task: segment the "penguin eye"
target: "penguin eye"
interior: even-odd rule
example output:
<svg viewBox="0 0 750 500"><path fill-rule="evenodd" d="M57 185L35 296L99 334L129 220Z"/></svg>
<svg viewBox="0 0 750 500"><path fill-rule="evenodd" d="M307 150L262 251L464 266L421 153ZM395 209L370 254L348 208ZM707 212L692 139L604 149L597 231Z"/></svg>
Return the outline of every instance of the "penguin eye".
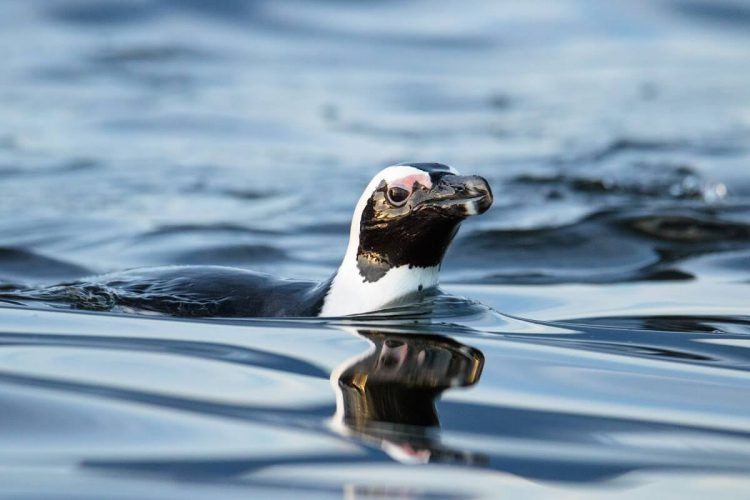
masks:
<svg viewBox="0 0 750 500"><path fill-rule="evenodd" d="M397 207L403 206L409 197L410 192L403 188L394 186L389 188L386 193L387 198L389 202L393 205Z"/></svg>

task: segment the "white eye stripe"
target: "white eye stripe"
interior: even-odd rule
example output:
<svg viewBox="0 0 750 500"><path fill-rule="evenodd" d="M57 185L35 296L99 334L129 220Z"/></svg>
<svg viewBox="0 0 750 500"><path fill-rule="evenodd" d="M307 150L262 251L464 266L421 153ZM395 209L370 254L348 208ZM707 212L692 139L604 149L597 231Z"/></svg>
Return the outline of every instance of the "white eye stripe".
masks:
<svg viewBox="0 0 750 500"><path fill-rule="evenodd" d="M388 185L392 185L393 183L400 182L411 186L415 180L420 182L421 184L431 186L431 182L429 173L413 167L407 166L392 166L381 171L376 177L385 181Z"/></svg>
<svg viewBox="0 0 750 500"><path fill-rule="evenodd" d="M387 185L390 187L398 187L406 190L412 192L415 184L419 183L419 184L428 188L428 189L432 187L432 182L430 176L426 173L410 175L392 181Z"/></svg>

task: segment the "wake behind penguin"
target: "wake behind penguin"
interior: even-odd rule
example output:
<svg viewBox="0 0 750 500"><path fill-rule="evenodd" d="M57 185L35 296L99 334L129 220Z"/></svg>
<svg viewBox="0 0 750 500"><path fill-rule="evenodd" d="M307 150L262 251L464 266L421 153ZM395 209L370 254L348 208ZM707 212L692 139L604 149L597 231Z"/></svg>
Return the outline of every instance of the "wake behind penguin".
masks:
<svg viewBox="0 0 750 500"><path fill-rule="evenodd" d="M340 316L367 313L413 301L437 287L441 262L462 221L467 217L485 212L494 201L487 180L477 176L462 176L448 166L436 163L417 163L391 166L375 175L364 191L354 210L347 249L341 264L335 274L324 282L289 280L238 268L215 266L179 266L143 268L98 276L70 283L0 294L4 299L67 304L74 308L100 311L128 310L194 317L291 317Z"/></svg>

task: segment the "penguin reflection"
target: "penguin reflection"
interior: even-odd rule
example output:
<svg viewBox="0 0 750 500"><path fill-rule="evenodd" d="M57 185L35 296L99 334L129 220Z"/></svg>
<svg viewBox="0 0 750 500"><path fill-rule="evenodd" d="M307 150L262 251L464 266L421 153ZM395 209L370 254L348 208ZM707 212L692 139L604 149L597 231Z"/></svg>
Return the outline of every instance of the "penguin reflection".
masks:
<svg viewBox="0 0 750 500"><path fill-rule="evenodd" d="M437 431L440 424L435 403L444 390L451 388L471 386L479 380L485 359L480 351L457 342L449 338L435 335L408 335L379 331L361 330L357 333L371 341L375 347L363 357L346 363L333 373L332 380L337 391L337 411L334 420L339 431L378 446L399 461L416 463L437 462L475 463L484 461L475 455L449 450L441 445Z"/></svg>

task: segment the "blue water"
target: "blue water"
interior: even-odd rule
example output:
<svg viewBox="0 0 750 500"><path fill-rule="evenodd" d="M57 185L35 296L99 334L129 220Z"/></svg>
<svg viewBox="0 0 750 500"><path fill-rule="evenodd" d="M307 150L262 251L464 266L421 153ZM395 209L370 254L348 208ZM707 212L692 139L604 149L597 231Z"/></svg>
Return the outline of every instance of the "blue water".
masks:
<svg viewBox="0 0 750 500"><path fill-rule="evenodd" d="M180 320L166 317L86 312L58 304L0 303L0 496L19 498L195 498L238 497L453 498L617 495L668 498L742 498L750 488L750 6L738 0L625 2L551 1L501 3L430 1L173 1L5 0L0 12L0 291L49 284L132 267L171 264L222 264L301 278L326 279L343 256L352 208L370 177L385 165L403 161L439 161L491 181L496 204L488 213L465 222L443 265L443 294L426 306L343 320Z"/></svg>

